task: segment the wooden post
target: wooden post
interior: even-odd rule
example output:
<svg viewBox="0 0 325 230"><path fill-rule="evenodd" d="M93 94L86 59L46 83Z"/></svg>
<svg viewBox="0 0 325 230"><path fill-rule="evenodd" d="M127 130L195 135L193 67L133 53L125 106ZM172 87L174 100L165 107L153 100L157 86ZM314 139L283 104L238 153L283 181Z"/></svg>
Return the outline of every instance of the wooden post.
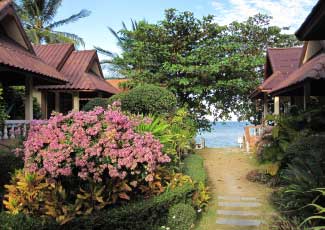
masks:
<svg viewBox="0 0 325 230"><path fill-rule="evenodd" d="M263 109L263 116L264 122L266 119L267 114L268 116L268 98L267 94L264 94Z"/></svg>
<svg viewBox="0 0 325 230"><path fill-rule="evenodd" d="M275 97L274 98L274 115L279 115L280 113L280 98L281 97L277 96Z"/></svg>
<svg viewBox="0 0 325 230"><path fill-rule="evenodd" d="M48 117L48 113L47 109L48 107L47 103L48 105L47 96L47 92L43 92L45 91L41 92L41 105L42 119L47 119Z"/></svg>
<svg viewBox="0 0 325 230"><path fill-rule="evenodd" d="M73 111L79 111L80 109L80 105L79 92L75 92L74 94L73 92Z"/></svg>
<svg viewBox="0 0 325 230"><path fill-rule="evenodd" d="M306 111L307 109L311 94L311 87L310 82L306 82L304 85L304 110Z"/></svg>
<svg viewBox="0 0 325 230"><path fill-rule="evenodd" d="M25 83L25 120L32 120L33 118L33 78L30 76L26 76Z"/></svg>
<svg viewBox="0 0 325 230"><path fill-rule="evenodd" d="M60 112L60 93L59 92L55 92L55 110L56 112Z"/></svg>

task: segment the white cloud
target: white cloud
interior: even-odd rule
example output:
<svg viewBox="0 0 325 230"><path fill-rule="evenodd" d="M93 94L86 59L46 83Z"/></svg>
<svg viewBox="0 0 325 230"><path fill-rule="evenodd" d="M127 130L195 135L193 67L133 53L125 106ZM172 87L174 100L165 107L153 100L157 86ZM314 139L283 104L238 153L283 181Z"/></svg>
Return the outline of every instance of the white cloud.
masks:
<svg viewBox="0 0 325 230"><path fill-rule="evenodd" d="M295 31L304 20L315 4L316 4L317 0L213 0L211 3L216 11L216 21L220 24L227 24L235 20L240 21L246 20L250 16L252 16L258 13L263 13L269 15L273 17L272 24L282 27L290 27L291 32Z"/></svg>

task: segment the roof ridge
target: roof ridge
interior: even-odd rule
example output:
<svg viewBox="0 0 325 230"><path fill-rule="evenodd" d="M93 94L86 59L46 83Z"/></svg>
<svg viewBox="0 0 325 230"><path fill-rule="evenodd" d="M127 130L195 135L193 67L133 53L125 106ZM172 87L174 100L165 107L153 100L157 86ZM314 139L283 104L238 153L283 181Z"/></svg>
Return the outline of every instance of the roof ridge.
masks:
<svg viewBox="0 0 325 230"><path fill-rule="evenodd" d="M75 45L72 43L52 43L50 44L31 44L34 46L44 46L42 47L48 46L63 45L68 45L66 46L70 45L69 46Z"/></svg>

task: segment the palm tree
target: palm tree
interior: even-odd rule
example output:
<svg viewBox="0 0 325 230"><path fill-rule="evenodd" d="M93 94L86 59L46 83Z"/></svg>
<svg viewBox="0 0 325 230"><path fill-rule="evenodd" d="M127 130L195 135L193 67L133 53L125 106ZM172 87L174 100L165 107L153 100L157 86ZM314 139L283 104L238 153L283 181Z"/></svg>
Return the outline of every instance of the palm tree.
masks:
<svg viewBox="0 0 325 230"><path fill-rule="evenodd" d="M123 46L124 38L118 34L120 33L116 31L113 28L109 27L108 28L108 29L112 35L116 38L117 42L117 44L122 50L123 48ZM117 54L112 52L104 49L100 47L95 46L94 48L100 53L111 58L117 57L119 55ZM132 31L135 31L138 27L138 22L134 20L131 19L131 23ZM127 31L129 30L126 25L125 22L122 22L122 25L123 29L121 30ZM111 61L106 59L101 61L101 64L111 64Z"/></svg>
<svg viewBox="0 0 325 230"><path fill-rule="evenodd" d="M83 39L76 35L71 33L58 31L56 29L61 26L66 24L75 22L82 18L86 17L90 15L90 11L86 10L81 10L80 12L60 21L53 21L61 4L63 0L15 0L15 4L18 14L20 17L27 34L30 39L34 44L52 43L64 42L71 43L84 46L84 42Z"/></svg>

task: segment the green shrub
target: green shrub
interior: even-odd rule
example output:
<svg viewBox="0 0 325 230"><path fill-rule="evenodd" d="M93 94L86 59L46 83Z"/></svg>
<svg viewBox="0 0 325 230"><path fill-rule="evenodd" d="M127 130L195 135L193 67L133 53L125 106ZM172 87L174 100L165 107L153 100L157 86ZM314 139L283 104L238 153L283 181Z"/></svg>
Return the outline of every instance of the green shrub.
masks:
<svg viewBox="0 0 325 230"><path fill-rule="evenodd" d="M117 207L113 207L99 211L88 216L84 216L76 218L59 228L58 224L56 224L57 229L65 229L69 230L86 229L129 230L152 230L156 229L160 226L166 225L168 212L169 208L174 205L180 203L185 203L190 201L194 190L193 186L189 184L186 184L181 187L178 187L173 190L168 190L162 194L148 199L145 199ZM2 214L7 218L0 218L0 226L8 226L8 229L15 229L17 216ZM23 224L20 230L40 229L44 229L44 226L47 226L48 222L42 223L43 228L39 226L40 220L31 221L29 222L34 223L36 227L28 225L25 229ZM48 223L55 228L51 221Z"/></svg>
<svg viewBox="0 0 325 230"><path fill-rule="evenodd" d="M173 206L169 209L168 216L168 222L167 226L174 230L189 230L195 221L196 219L196 213L194 209L191 205L182 203L180 203Z"/></svg>
<svg viewBox="0 0 325 230"><path fill-rule="evenodd" d="M117 101L121 101L123 111L127 111L134 114L145 114L143 115L151 114L168 114L172 112L176 109L177 100L174 94L164 88L152 85L146 84L147 85L138 86L134 88L127 92L112 96L109 100L110 103Z"/></svg>
<svg viewBox="0 0 325 230"><path fill-rule="evenodd" d="M82 109L84 111L88 111L92 110L96 107L101 107L105 109L108 107L109 103L108 99L106 98L95 98L93 99L92 99L88 102L86 103Z"/></svg>
<svg viewBox="0 0 325 230"><path fill-rule="evenodd" d="M325 150L324 146L325 140L325 136L311 136L298 140L288 148L289 155L288 160L288 166L282 171L282 177L286 186L281 189L273 195L273 201L279 210L290 216L295 216L303 220L303 219L312 215L314 210L310 207L305 207L314 201L318 194L315 189L325 187Z"/></svg>
<svg viewBox="0 0 325 230"><path fill-rule="evenodd" d="M201 181L204 185L206 183L207 177L207 176L206 172L204 168L204 161L202 157L198 155L194 154L189 154L184 160L184 168L183 170L184 174L189 175L193 180L194 181L200 183Z"/></svg>
<svg viewBox="0 0 325 230"><path fill-rule="evenodd" d="M12 215L5 212L1 212L0 215L0 229L3 230L30 230L34 229L41 230L53 230L58 229L58 226L55 221L52 221L48 219L37 218L29 217L25 215L22 214Z"/></svg>

